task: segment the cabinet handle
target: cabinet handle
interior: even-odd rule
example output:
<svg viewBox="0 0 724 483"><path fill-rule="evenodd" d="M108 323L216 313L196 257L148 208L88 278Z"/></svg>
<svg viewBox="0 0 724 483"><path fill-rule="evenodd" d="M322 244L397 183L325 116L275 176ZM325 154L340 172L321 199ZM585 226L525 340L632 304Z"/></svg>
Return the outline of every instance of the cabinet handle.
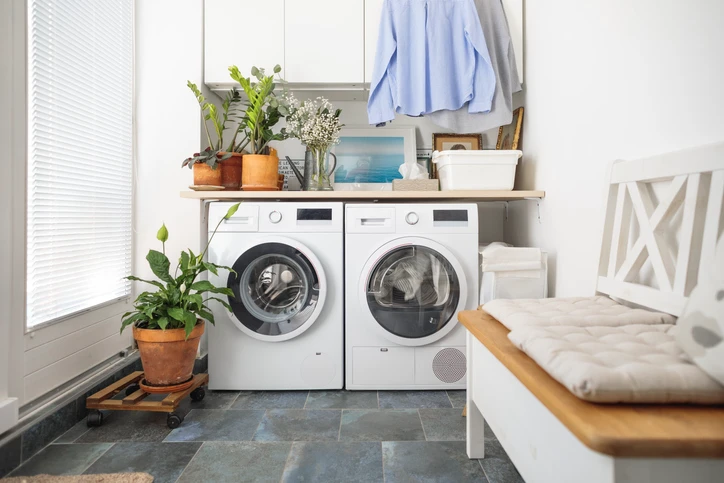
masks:
<svg viewBox="0 0 724 483"><path fill-rule="evenodd" d="M388 352L388 348L380 348L380 351L383 352Z"/></svg>

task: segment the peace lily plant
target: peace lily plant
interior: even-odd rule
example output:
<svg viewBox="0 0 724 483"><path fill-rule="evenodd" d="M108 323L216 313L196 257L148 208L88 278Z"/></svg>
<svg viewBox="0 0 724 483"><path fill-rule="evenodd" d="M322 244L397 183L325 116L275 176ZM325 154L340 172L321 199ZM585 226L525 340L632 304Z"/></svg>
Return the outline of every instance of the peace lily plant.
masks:
<svg viewBox="0 0 724 483"><path fill-rule="evenodd" d="M145 381L150 386L170 386L190 382L199 339L204 329L204 320L214 324L214 316L207 305L209 301L216 301L231 311L230 304L215 295L233 297L233 291L226 287L217 287L207 280L198 280L199 275L208 271L218 276L218 269L236 273L229 267L221 266L204 260L210 244L221 223L231 218L240 207L239 202L230 208L214 229L208 243L201 254L197 255L191 250L181 252L174 273L170 273L170 261L165 252L165 244L169 235L165 224L157 231L157 238L162 244L162 251L149 250L146 258L152 271L159 280L147 280L134 276L127 276L128 280L143 282L157 288L153 291L143 291L134 302L134 310L122 315L121 333L129 324L133 326L134 337L138 343L145 374Z"/></svg>

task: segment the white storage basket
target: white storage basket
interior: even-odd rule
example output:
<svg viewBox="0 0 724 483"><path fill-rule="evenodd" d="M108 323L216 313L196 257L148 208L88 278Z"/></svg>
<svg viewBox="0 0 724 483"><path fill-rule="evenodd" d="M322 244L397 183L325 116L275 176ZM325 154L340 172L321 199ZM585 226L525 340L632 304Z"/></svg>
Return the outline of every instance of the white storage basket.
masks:
<svg viewBox="0 0 724 483"><path fill-rule="evenodd" d="M512 252L508 250L526 250L521 248L506 247L507 253L503 252L504 257L496 260L496 253L481 246L480 251L481 258L480 304L484 304L494 299L514 299L518 298L535 299L547 297L547 253L541 250L539 260L511 262L509 256ZM488 267L483 271L483 257ZM505 246L501 242L488 246Z"/></svg>
<svg viewBox="0 0 724 483"><path fill-rule="evenodd" d="M450 150L433 152L432 162L436 164L441 190L512 190L514 186L515 173L518 160L523 154L518 150Z"/></svg>

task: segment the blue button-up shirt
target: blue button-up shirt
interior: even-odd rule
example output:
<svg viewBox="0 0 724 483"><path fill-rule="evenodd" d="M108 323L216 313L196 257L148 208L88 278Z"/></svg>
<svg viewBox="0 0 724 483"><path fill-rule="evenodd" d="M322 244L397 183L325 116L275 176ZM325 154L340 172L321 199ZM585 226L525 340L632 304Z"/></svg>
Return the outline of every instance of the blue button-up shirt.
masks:
<svg viewBox="0 0 724 483"><path fill-rule="evenodd" d="M467 102L469 113L486 112L490 110L496 82L483 32L472 0L384 0L368 106L369 123L374 125L393 120L396 113L418 116L445 109L458 110Z"/></svg>

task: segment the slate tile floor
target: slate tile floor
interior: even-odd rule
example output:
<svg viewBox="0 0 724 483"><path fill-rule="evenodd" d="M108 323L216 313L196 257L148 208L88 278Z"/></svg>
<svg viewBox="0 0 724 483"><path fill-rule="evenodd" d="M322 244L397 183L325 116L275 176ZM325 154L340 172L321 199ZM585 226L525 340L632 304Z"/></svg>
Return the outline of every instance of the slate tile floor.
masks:
<svg viewBox="0 0 724 483"><path fill-rule="evenodd" d="M486 459L468 460L465 450L465 420L460 414L465 402L465 391L315 391L269 392L207 391L204 401L185 404L184 410L189 411L180 427L174 430L167 429L165 414L122 412L106 414L102 427L88 429L83 420L13 472L10 476L40 474L85 474L142 471L154 475L156 483L193 482L436 482L473 482L512 483L523 481L492 432L486 431Z"/></svg>

